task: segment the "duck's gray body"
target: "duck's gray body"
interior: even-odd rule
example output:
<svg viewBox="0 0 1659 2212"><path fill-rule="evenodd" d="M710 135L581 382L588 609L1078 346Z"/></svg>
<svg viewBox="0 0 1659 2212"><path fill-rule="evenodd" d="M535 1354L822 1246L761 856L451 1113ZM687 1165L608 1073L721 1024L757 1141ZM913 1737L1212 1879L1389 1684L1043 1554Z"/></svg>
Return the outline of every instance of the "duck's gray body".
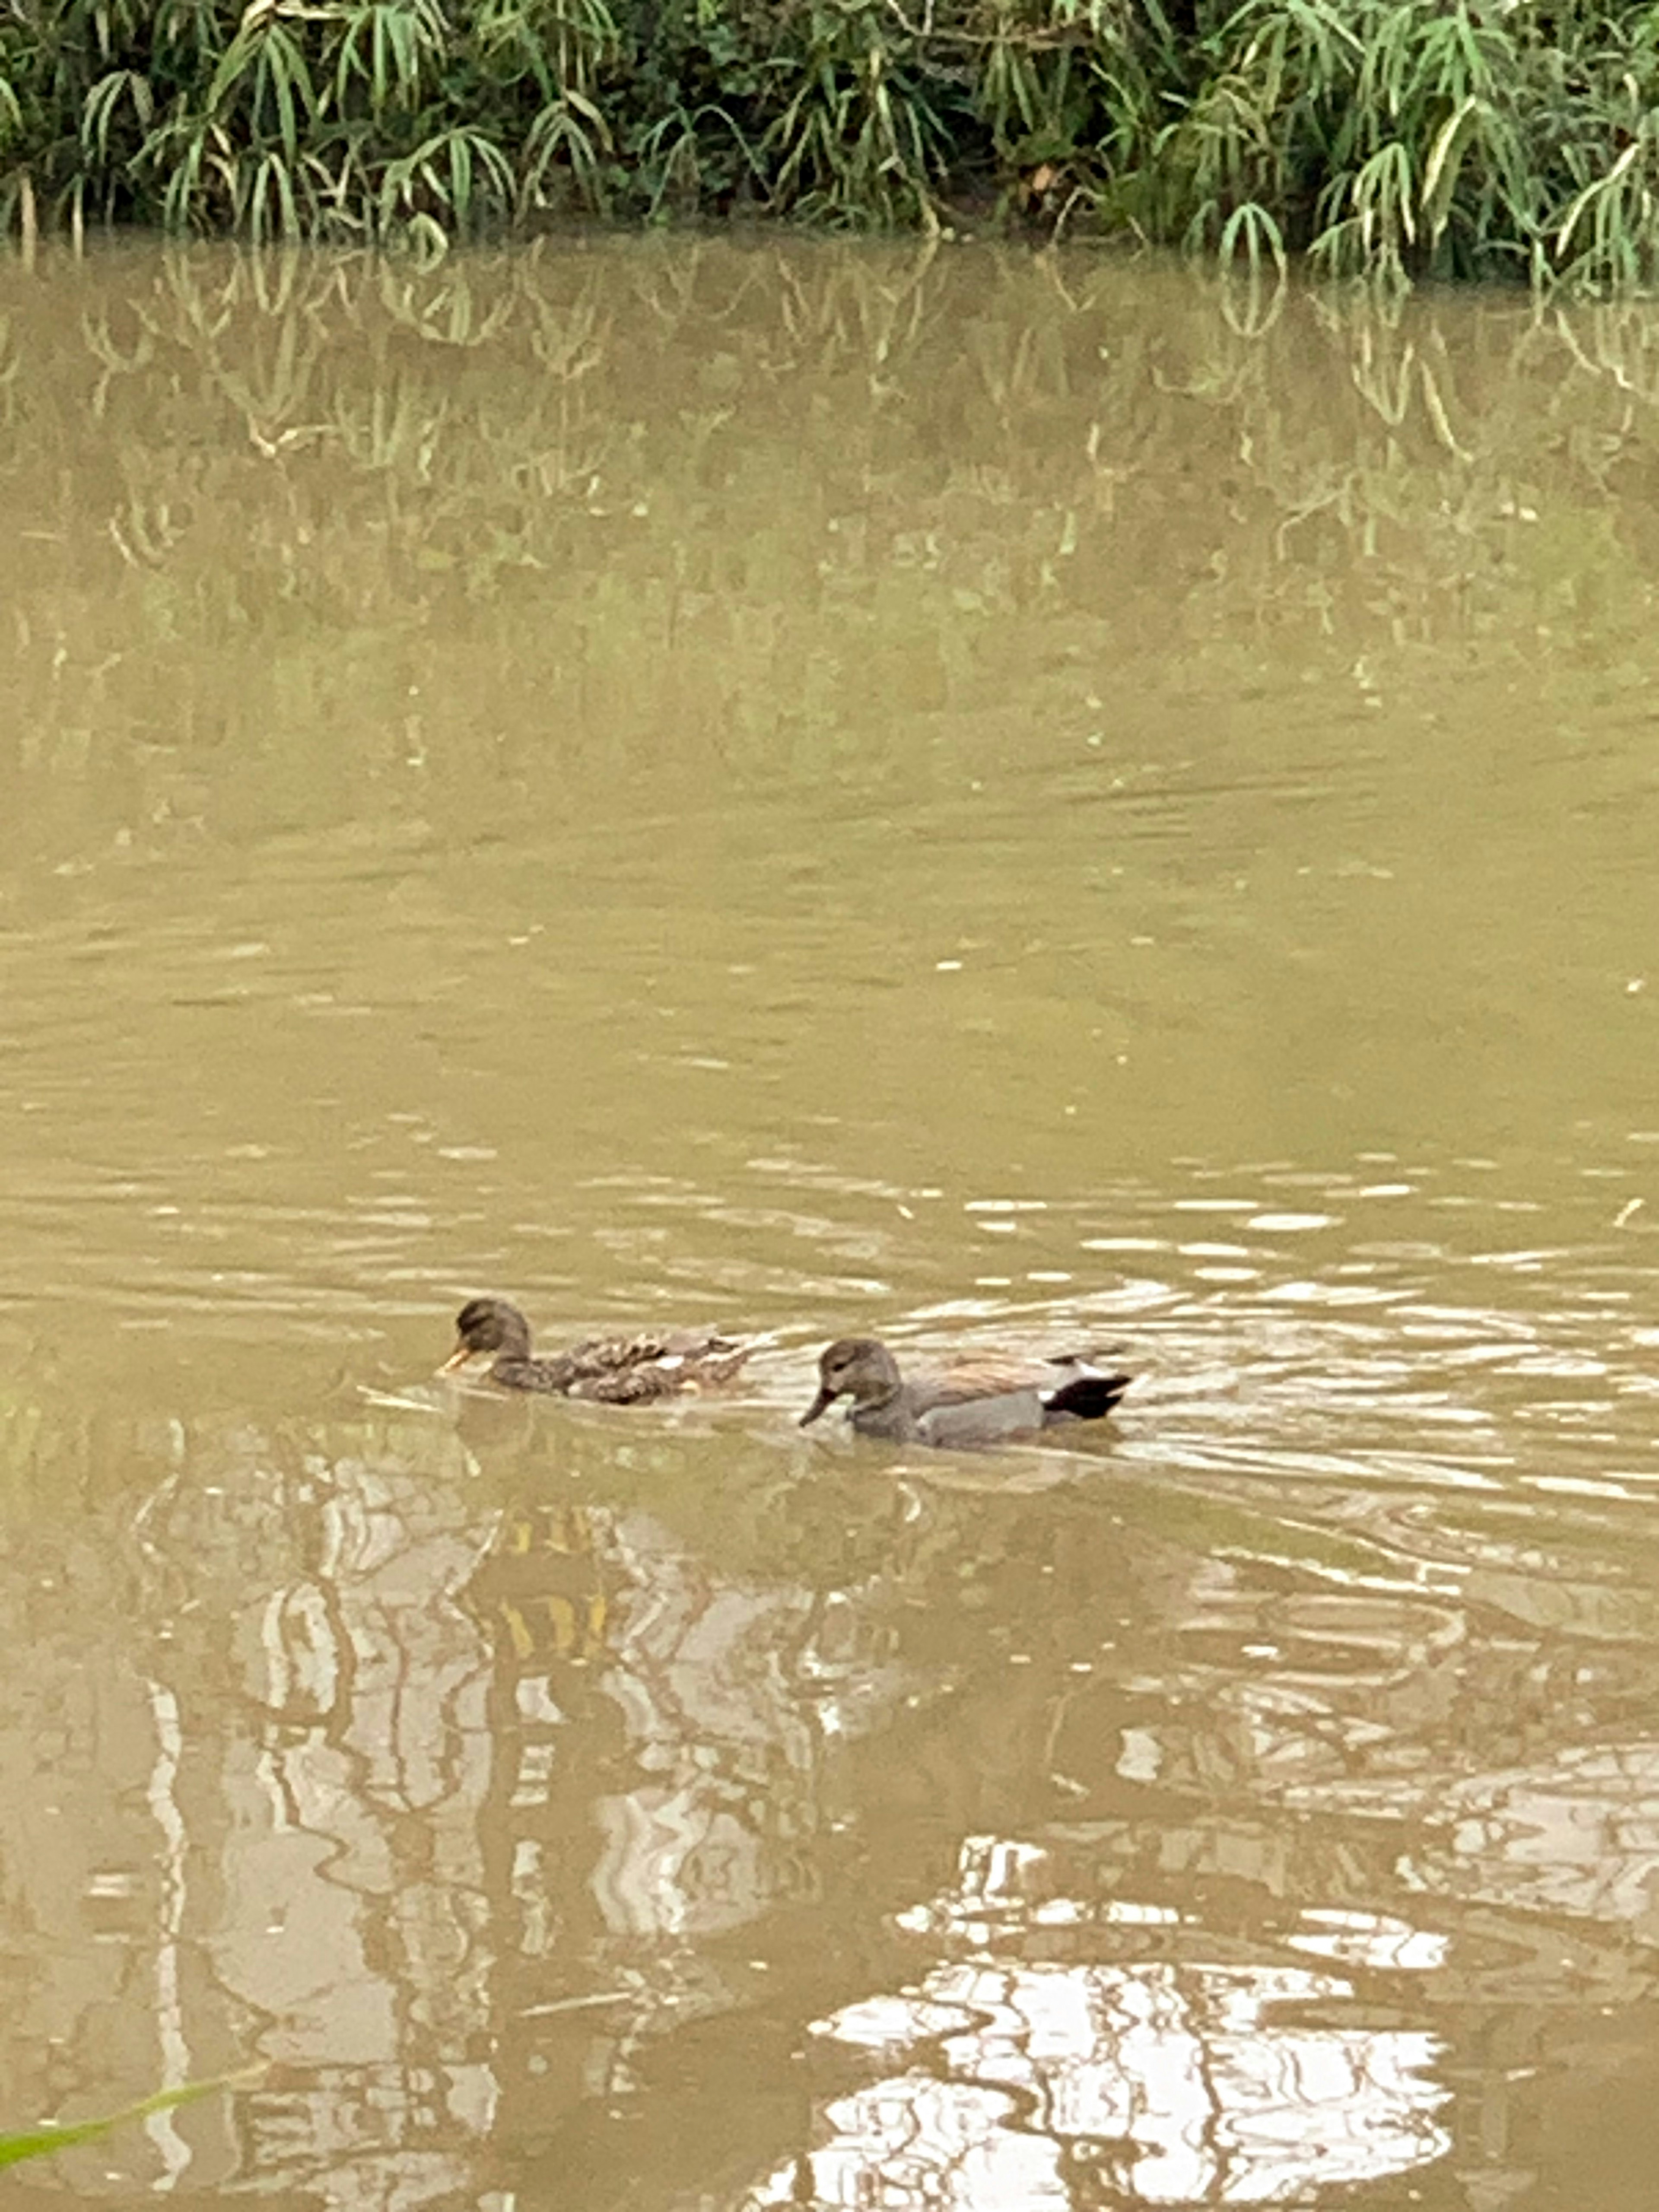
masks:
<svg viewBox="0 0 1659 2212"><path fill-rule="evenodd" d="M858 1434L890 1442L957 1449L981 1447L1048 1429L1103 1418L1120 1400L1133 1378L1104 1372L1076 1356L1037 1363L982 1356L905 1379L889 1349L874 1338L837 1340L820 1358L820 1389L799 1425L809 1425L841 1396L851 1400L848 1419Z"/></svg>

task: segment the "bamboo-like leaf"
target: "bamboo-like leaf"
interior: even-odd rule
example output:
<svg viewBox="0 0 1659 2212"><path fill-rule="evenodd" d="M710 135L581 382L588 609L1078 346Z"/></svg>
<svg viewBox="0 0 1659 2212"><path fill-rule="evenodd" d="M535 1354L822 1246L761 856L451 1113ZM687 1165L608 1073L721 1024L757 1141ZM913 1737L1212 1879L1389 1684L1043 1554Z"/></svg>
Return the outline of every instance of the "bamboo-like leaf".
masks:
<svg viewBox="0 0 1659 2212"><path fill-rule="evenodd" d="M1639 142L1632 140L1606 174L1591 181L1572 200L1561 222L1555 239L1555 252L1558 257L1565 252L1586 209L1616 189L1621 179L1630 171L1641 150Z"/></svg>
<svg viewBox="0 0 1659 2212"><path fill-rule="evenodd" d="M1437 241L1444 228L1457 179L1458 167L1479 104L1472 93L1449 115L1434 138L1426 158L1419 188L1419 203L1430 241Z"/></svg>
<svg viewBox="0 0 1659 2212"><path fill-rule="evenodd" d="M465 132L456 132L451 138L449 150L450 169L450 206L458 228L465 229L470 227L472 212L472 158L470 141Z"/></svg>
<svg viewBox="0 0 1659 2212"><path fill-rule="evenodd" d="M124 95L130 100L140 131L149 131L154 111L154 96L148 79L139 72L124 69L108 72L94 84L86 96L81 123L81 143L84 151L101 161L108 159L110 128Z"/></svg>
<svg viewBox="0 0 1659 2212"><path fill-rule="evenodd" d="M262 115L267 96L275 106L278 137L290 163L297 159L299 149L299 123L302 111L307 118L314 106L314 97L303 52L292 33L280 22L273 21L263 40L256 81L255 114Z"/></svg>
<svg viewBox="0 0 1659 2212"><path fill-rule="evenodd" d="M1250 200L1236 209L1223 227L1218 255L1224 265L1236 258L1242 242L1249 265L1253 271L1259 268L1265 252L1281 278L1287 273L1287 258L1281 230L1271 212Z"/></svg>
<svg viewBox="0 0 1659 2212"><path fill-rule="evenodd" d="M240 30L224 52L216 66L207 93L205 106L210 114L218 114L225 106L229 94L256 61L263 42L264 30L258 27Z"/></svg>
<svg viewBox="0 0 1659 2212"><path fill-rule="evenodd" d="M246 2086L259 2077L261 2068L164 2091L100 2118L0 2136L0 2167L102 2138L119 2126L193 2103L222 2088Z"/></svg>

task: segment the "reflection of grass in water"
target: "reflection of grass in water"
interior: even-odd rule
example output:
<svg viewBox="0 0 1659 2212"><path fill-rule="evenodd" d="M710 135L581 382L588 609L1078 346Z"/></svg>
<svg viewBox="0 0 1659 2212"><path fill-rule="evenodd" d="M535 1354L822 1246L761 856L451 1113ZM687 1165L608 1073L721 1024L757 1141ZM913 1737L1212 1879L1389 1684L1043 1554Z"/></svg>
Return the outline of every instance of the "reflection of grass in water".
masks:
<svg viewBox="0 0 1659 2212"><path fill-rule="evenodd" d="M214 638L347 620L370 636L452 595L611 598L694 640L680 605L811 605L867 587L875 645L914 668L918 631L1018 615L1032 601L1102 621L1148 488L1191 482L1217 555L1207 567L1137 549L1133 574L1160 573L1212 638L1273 617L1349 634L1339 659L1386 644L1399 622L1429 626L1507 589L1575 587L1595 568L1620 591L1619 493L1608 440L1643 458L1629 410L1659 392L1653 334L1609 309L1474 334L1475 351L1380 303L1297 301L1273 313L1243 283L1227 295L1233 321L1168 279L1158 316L1126 319L1109 270L1012 264L989 283L949 253L775 258L689 247L677 263L648 250L592 260L553 249L422 273L405 265L173 255L162 279L88 310L85 375L61 355L37 366L14 325L5 380L16 427L0 426L0 459L20 472L85 450L90 415L126 481L103 527L162 634L182 637L209 616ZM708 516L738 501L753 508L749 574L705 574ZM902 404L920 394L967 428L961 459L907 446ZM216 513L246 518L240 560L197 577L191 550ZM823 399L848 378L896 401L868 425ZM793 507L778 512L777 454L806 450ZM1547 535L1516 528L1546 499L1554 520ZM1181 501L1156 491L1156 514L1178 530ZM1583 418L1583 435L1564 441L1559 410ZM1385 621L1352 625L1395 593Z"/></svg>
<svg viewBox="0 0 1659 2212"><path fill-rule="evenodd" d="M694 822L714 789L859 775L898 804L938 775L1001 773L1008 707L1079 803L1136 789L1160 747L1121 706L1168 684L1170 635L1195 698L1260 701L1275 658L1326 678L1343 712L1431 685L1540 681L1539 639L1583 625L1625 641L1632 692L1651 677L1648 561L1659 558L1650 457L1659 330L1642 310L1585 303L1547 313L1292 291L1216 287L1075 258L647 240L579 254L553 240L422 270L404 261L191 249L97 261L79 320L15 310L0 339L0 463L15 522L0 586L17 616L15 710L0 744L31 790L0 807L0 850L112 851L95 833L188 860L240 823L421 824L438 807L482 823L494 796L552 817L564 791L600 820L619 793ZM1182 717L1180 758L1225 744L1227 714ZM971 690L976 704L936 755L928 720ZM1566 688L1572 662L1547 653L1541 680ZM192 670L220 671L206 710Z"/></svg>
<svg viewBox="0 0 1659 2212"><path fill-rule="evenodd" d="M1501 276L1605 291L1639 287L1659 273L1659 61L1646 11L1584 0L1498 9L1458 0L369 0L325 9L162 7L155 0L75 0L14 10L0 25L0 206L29 245L41 222L121 220L268 240L400 243L419 255L570 216L769 213L842 227L938 228L950 216L1177 244L1265 272L1299 249L1327 272L1398 284L1418 277Z"/></svg>
<svg viewBox="0 0 1659 2212"><path fill-rule="evenodd" d="M79 2122L48 2125L20 2133L0 2134L0 2167L99 2140L118 2128L196 2101L220 2089L245 2085L258 2077L258 2069L161 2092L106 2116Z"/></svg>

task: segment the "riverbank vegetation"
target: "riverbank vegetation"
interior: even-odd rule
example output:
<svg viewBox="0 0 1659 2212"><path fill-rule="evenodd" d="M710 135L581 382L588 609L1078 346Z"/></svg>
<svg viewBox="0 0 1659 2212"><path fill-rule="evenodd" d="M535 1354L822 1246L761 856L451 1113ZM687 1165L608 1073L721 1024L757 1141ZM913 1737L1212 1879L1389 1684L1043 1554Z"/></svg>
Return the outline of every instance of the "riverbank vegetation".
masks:
<svg viewBox="0 0 1659 2212"><path fill-rule="evenodd" d="M593 218L627 222L760 216L869 229L1008 228L1164 244L1261 265L1305 253L1318 273L1382 279L1497 277L1607 292L1645 285L1659 269L1659 8L1571 0L17 0L0 21L0 210L14 236L112 222L246 237L442 248L456 240Z"/></svg>

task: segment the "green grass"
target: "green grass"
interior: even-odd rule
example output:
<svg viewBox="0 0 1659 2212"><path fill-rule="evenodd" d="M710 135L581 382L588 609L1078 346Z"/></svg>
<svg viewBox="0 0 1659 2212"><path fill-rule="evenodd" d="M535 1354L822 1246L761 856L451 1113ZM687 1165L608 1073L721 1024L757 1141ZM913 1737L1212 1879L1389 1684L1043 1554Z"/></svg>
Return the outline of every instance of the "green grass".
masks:
<svg viewBox="0 0 1659 2212"><path fill-rule="evenodd" d="M101 2139L119 2127L198 2100L220 2088L247 2082L257 2077L255 2072L192 2084L159 2093L110 2114L79 2122L48 2124L22 2132L0 2133L0 2168Z"/></svg>
<svg viewBox="0 0 1659 2212"><path fill-rule="evenodd" d="M1540 0L1250 0L1231 8L1163 0L354 0L309 9L276 0L17 0L0 20L0 220L27 244L43 225L124 222L269 240L404 246L428 257L464 239L514 234L578 218L647 221L758 215L864 230L1006 226L1174 246L1261 270L1304 253L1320 274L1398 288L1424 279L1498 278L1606 295L1645 289L1659 274L1659 8Z"/></svg>

